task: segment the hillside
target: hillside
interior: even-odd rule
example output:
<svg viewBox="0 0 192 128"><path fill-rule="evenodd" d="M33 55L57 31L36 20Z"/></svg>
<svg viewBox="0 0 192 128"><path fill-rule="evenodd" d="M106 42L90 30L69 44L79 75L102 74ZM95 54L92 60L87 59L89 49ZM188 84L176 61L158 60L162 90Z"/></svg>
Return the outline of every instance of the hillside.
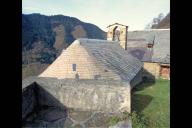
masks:
<svg viewBox="0 0 192 128"><path fill-rule="evenodd" d="M155 29L165 29L170 28L170 13L168 13L167 16L164 17L157 25L153 25L152 28Z"/></svg>
<svg viewBox="0 0 192 128"><path fill-rule="evenodd" d="M42 65L49 64L54 61L59 54L63 48L65 48L71 44L75 39L84 37L87 38L106 39L106 33L100 29L100 28L93 24L83 22L76 18L67 16L60 15L48 16L43 15L39 14L22 14L22 54L23 74L23 78L24 78L31 75L37 75L42 71L41 68L45 66L38 66L42 64L44 64ZM33 68L32 69L29 65L33 64ZM36 71L33 70L38 70Z"/></svg>

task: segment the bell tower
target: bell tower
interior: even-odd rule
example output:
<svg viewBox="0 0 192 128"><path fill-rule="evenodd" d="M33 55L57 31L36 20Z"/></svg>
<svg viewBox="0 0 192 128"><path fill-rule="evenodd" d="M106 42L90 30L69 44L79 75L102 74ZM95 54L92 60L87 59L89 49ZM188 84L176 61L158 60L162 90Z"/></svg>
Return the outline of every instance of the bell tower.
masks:
<svg viewBox="0 0 192 128"><path fill-rule="evenodd" d="M114 41L119 41L120 46L126 50L127 50L127 40L128 26L117 23L110 25L106 28L108 28L107 36L107 40Z"/></svg>

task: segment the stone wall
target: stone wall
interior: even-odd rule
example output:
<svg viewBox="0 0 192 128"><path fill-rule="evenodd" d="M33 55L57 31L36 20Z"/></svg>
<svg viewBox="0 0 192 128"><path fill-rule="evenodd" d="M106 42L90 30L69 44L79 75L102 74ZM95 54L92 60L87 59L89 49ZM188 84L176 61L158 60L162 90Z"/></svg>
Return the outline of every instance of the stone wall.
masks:
<svg viewBox="0 0 192 128"><path fill-rule="evenodd" d="M31 85L23 89L22 94L22 119L26 118L26 116L32 112L33 112L34 108L36 105L37 104L35 96L34 88L34 84Z"/></svg>
<svg viewBox="0 0 192 128"><path fill-rule="evenodd" d="M60 128L67 127L79 127L83 128L92 127L109 127L109 122L111 117L116 116L122 116L122 112L126 111L129 112L131 111L130 98L130 88L129 84L124 82L112 80L113 81L95 80L80 80L66 79L61 80L53 78L49 78L31 77L23 81L22 88L23 88L22 117L25 117L28 113L34 112L25 118L22 119L24 123L23 127L40 127L51 128L55 127ZM37 106L39 110L35 114L33 109Z"/></svg>
<svg viewBox="0 0 192 128"><path fill-rule="evenodd" d="M157 79L160 78L166 79L170 79L170 69L169 65L166 65L166 69L165 66L161 66L161 65L160 63L156 63L144 62L144 66L143 77L151 78L153 77Z"/></svg>
<svg viewBox="0 0 192 128"><path fill-rule="evenodd" d="M125 111L129 112L131 111L130 100L130 88L131 90L129 83L115 80L108 81L102 80L79 80L69 79L61 80L50 78L40 78L36 80L34 80L39 86L40 84L40 87L38 95L38 100L40 105L43 106L55 106L59 107L64 106L68 108L71 108L84 111L95 111L112 112L112 113Z"/></svg>
<svg viewBox="0 0 192 128"><path fill-rule="evenodd" d="M70 82L62 81L60 85L62 86L58 86L51 84L43 86L41 87L48 92L57 99L62 104L68 108L71 108L79 110L90 111L102 111L111 112L126 111L130 112L130 90L129 85L125 86L118 85L116 86L111 85L111 86L105 85L107 84L102 82L98 84L97 85L97 80L95 84L92 80L87 83L82 81L76 81ZM43 104L50 104L51 102L51 98L47 98L49 101ZM48 96L45 96L47 95L39 97L41 102L41 97L46 97ZM42 99L44 102L43 98Z"/></svg>
<svg viewBox="0 0 192 128"><path fill-rule="evenodd" d="M144 71L143 76L147 77L151 77L154 76L155 78L159 78L160 74L160 68L161 68L159 63L156 63L144 62Z"/></svg>

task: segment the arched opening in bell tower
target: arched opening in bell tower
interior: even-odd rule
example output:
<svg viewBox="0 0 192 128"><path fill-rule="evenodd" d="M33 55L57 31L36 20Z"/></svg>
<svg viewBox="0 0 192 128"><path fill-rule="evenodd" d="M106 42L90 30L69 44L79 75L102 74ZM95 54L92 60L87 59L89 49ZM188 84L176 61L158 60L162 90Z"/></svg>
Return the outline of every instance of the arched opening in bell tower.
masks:
<svg viewBox="0 0 192 128"><path fill-rule="evenodd" d="M116 26L113 30L113 41L120 41L120 31L121 31L119 26Z"/></svg>

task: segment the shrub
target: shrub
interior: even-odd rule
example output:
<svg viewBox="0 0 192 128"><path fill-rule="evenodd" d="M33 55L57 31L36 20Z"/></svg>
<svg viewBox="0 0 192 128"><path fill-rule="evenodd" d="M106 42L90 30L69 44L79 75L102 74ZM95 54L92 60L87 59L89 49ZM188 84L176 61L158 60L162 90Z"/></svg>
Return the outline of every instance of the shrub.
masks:
<svg viewBox="0 0 192 128"><path fill-rule="evenodd" d="M127 112L123 112L122 114L118 116L114 116L110 118L109 123L109 124L113 126L114 125L118 123L120 121L126 120L130 118L130 114Z"/></svg>
<svg viewBox="0 0 192 128"><path fill-rule="evenodd" d="M109 123L109 125L113 126L113 125L117 124L120 120L120 118L116 116L115 117L111 117Z"/></svg>
<svg viewBox="0 0 192 128"><path fill-rule="evenodd" d="M132 127L135 128L147 128L148 120L147 118L142 115L144 114L137 114L134 110L131 114Z"/></svg>
<svg viewBox="0 0 192 128"><path fill-rule="evenodd" d="M110 118L109 124L113 126L114 125L116 125L119 121L128 120L126 119L131 119L132 125L133 128L147 128L148 124L148 119L142 114L138 114L134 111L130 114L127 112L122 112L124 113L120 116L115 116Z"/></svg>

